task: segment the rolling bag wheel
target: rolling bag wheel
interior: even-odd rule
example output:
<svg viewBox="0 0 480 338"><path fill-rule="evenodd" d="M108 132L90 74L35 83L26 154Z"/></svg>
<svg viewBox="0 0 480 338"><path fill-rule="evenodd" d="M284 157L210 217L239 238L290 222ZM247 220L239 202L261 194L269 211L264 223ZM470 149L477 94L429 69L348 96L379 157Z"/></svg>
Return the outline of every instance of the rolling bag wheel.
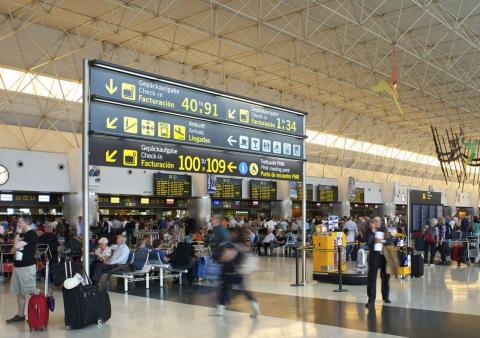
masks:
<svg viewBox="0 0 480 338"><path fill-rule="evenodd" d="M105 322L101 319L99 319L97 322L98 325L101 325Z"/></svg>

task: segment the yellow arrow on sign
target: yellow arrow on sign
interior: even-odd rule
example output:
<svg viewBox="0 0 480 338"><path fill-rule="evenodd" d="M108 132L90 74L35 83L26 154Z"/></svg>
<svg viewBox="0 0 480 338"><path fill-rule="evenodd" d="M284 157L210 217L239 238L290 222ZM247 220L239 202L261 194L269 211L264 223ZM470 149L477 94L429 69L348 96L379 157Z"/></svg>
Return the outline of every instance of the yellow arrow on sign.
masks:
<svg viewBox="0 0 480 338"><path fill-rule="evenodd" d="M109 163L114 163L116 162L116 158L115 157L118 152L115 150L111 152L108 149L105 154L106 162Z"/></svg>
<svg viewBox="0 0 480 338"><path fill-rule="evenodd" d="M229 109L228 112L228 118L232 119L236 119L235 118L236 109Z"/></svg>
<svg viewBox="0 0 480 338"><path fill-rule="evenodd" d="M237 166L234 165L234 162L230 162L227 167L230 173L233 173L234 169L237 169Z"/></svg>
<svg viewBox="0 0 480 338"><path fill-rule="evenodd" d="M117 126L115 125L118 120L118 118L116 117L113 118L107 117L106 125L108 129L117 129Z"/></svg>
<svg viewBox="0 0 480 338"><path fill-rule="evenodd" d="M112 95L117 91L118 87L113 85L113 79L109 79L109 84L107 84L105 85L107 92L111 95Z"/></svg>

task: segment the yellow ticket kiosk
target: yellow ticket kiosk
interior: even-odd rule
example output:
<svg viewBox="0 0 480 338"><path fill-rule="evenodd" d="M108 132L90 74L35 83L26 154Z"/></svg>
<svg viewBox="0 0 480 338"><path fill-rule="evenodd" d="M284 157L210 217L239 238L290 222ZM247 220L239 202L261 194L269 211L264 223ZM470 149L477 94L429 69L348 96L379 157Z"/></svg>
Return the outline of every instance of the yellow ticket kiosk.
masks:
<svg viewBox="0 0 480 338"><path fill-rule="evenodd" d="M341 263L342 271L346 271L346 256L345 249L346 237L343 232L326 232L315 235L313 238L314 247L313 256L313 272L334 272L338 271L338 245L342 245L342 256Z"/></svg>

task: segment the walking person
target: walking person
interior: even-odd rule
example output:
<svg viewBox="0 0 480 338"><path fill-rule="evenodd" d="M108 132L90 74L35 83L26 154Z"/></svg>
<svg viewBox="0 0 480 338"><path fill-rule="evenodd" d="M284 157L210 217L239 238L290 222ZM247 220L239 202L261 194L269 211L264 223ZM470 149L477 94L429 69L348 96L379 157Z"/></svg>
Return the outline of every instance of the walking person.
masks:
<svg viewBox="0 0 480 338"><path fill-rule="evenodd" d="M376 216L372 220L367 230L366 238L369 249L368 266L368 280L367 289L368 301L365 307L371 310L374 306L376 298L376 286L378 271L380 269L381 283L381 290L384 303L391 303L389 296L389 289L390 291L389 282L390 276L386 271L386 260L383 254L383 244L389 244L389 240L385 240L386 228L382 224L380 217Z"/></svg>
<svg viewBox="0 0 480 338"><path fill-rule="evenodd" d="M257 318L260 313L260 308L253 294L245 289L244 282L244 277L241 273L240 266L246 263L249 252L248 247L246 242L248 237L245 232L248 231L247 227L242 227L233 233L232 242L227 243L222 247L222 251L219 256L219 260L223 265L221 280L221 288L219 296L218 304L212 314L215 316L223 316L225 311L226 306L230 304L232 291L234 285L238 286L239 291L244 294L247 299L250 303L251 309L251 318Z"/></svg>
<svg viewBox="0 0 480 338"><path fill-rule="evenodd" d="M6 320L6 324L25 322L26 295L38 294L38 290L36 286L36 262L35 257L38 240L38 236L31 226L32 220L30 216L19 217L17 224L15 237L12 252L15 256L14 265L10 287L11 293L17 295L17 302L18 312L13 318Z"/></svg>

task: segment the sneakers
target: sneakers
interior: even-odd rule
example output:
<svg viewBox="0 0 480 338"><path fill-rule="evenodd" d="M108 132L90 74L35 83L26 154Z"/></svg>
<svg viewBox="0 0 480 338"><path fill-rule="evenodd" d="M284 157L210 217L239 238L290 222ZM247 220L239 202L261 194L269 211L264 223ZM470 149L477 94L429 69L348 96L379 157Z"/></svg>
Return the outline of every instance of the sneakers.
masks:
<svg viewBox="0 0 480 338"><path fill-rule="evenodd" d="M12 324L16 323L25 322L25 316L22 316L16 315L10 319L6 320L7 325L8 324Z"/></svg>
<svg viewBox="0 0 480 338"><path fill-rule="evenodd" d="M390 304L392 302L388 299L387 299L383 301L385 302L383 303L387 304Z"/></svg>
<svg viewBox="0 0 480 338"><path fill-rule="evenodd" d="M259 305L256 301L252 301L250 304L251 308L251 312L250 316L252 319L256 319L260 314L260 309Z"/></svg>
<svg viewBox="0 0 480 338"><path fill-rule="evenodd" d="M224 316L225 312L225 306L223 305L217 305L215 309L212 311L210 315L213 316Z"/></svg>

